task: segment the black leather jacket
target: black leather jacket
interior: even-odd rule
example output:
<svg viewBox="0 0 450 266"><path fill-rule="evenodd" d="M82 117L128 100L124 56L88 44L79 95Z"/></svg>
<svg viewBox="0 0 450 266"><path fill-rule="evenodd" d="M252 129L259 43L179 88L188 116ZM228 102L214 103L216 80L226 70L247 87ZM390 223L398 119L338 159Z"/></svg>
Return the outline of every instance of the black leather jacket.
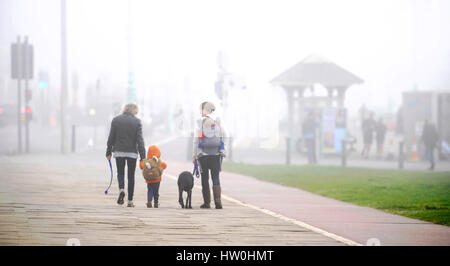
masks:
<svg viewBox="0 0 450 266"><path fill-rule="evenodd" d="M107 144L106 156L110 156L112 152L138 152L141 159L145 159L145 147L142 135L142 125L140 120L133 115L129 113L125 113L115 117L112 121L109 135L108 139Z"/></svg>

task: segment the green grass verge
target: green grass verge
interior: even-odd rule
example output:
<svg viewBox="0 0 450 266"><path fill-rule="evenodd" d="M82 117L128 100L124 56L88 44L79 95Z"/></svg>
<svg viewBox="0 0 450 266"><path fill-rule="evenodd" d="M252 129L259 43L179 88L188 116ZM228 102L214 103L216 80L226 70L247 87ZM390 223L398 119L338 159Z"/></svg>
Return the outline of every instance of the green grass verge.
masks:
<svg viewBox="0 0 450 266"><path fill-rule="evenodd" d="M450 226L450 172L424 172L351 168L315 166L256 165L232 163L224 163L223 170L230 172L251 176L262 180L287 186L294 187L339 200L373 208L396 214L444 225Z"/></svg>

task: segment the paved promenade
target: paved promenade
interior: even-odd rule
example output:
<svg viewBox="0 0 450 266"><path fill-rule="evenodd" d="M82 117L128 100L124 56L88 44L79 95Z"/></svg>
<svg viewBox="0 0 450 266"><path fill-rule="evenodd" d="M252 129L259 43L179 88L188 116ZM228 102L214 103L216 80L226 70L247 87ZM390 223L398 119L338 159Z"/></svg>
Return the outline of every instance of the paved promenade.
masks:
<svg viewBox="0 0 450 266"><path fill-rule="evenodd" d="M77 238L82 245L244 245L343 245L347 244L288 220L284 220L241 203L230 198L224 199L224 210L204 210L199 208L201 201L201 191L195 187L193 194L193 210L181 209L178 203L178 190L175 179L165 176L160 189L160 209L146 209L146 187L138 169L136 173L135 209L116 205L117 191L117 181L114 180L110 194L104 196L104 191L109 182L109 168L101 153L85 153L65 156L56 154L5 156L0 157L0 245L65 245L68 239ZM178 172L176 166L168 174ZM169 162L169 170L173 166L178 164Z"/></svg>
<svg viewBox="0 0 450 266"><path fill-rule="evenodd" d="M199 208L202 201L199 179L195 179L195 187L193 193L193 210L181 209L178 203L178 190L175 177L182 171L191 169L193 164L168 160L168 166L160 190L160 209L146 209L146 185L138 169L136 173L135 209L116 205L117 191L117 182L115 178L109 195L103 195L109 181L109 167L101 152L85 152L85 153L65 155L53 154L10 156L1 156L0 164L0 245L65 245L69 238L78 238L82 245L274 245L365 245L368 239L375 238L382 245L450 245L450 227L433 224L327 198L297 189L260 181L251 177L222 172L221 177L224 210L204 210Z"/></svg>
<svg viewBox="0 0 450 266"><path fill-rule="evenodd" d="M261 181L251 177L229 173L221 173L221 180L223 193L235 199L261 208L294 220L299 221L360 244L365 245L369 239L377 239L383 245L450 245L450 227L422 221L388 213L367 207L363 207L321 196L303 190ZM190 163L172 163L168 172L176 172L190 167Z"/></svg>

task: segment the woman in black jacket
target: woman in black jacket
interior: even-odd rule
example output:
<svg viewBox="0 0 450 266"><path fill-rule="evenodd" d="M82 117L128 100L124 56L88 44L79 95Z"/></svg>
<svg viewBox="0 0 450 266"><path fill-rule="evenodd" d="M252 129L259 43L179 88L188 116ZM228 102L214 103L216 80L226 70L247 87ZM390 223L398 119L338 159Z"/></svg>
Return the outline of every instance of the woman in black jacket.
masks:
<svg viewBox="0 0 450 266"><path fill-rule="evenodd" d="M127 207L134 207L133 200L134 186L135 180L134 175L139 152L140 160L145 159L145 147L142 135L142 125L140 120L134 116L138 113L138 106L135 104L127 104L124 108L122 114L115 117L112 121L109 135L107 143L106 157L110 161L112 152L116 161L117 171L117 175L119 186L119 197L117 203L121 206L124 202L125 193L124 190L124 180L125 164L127 165L128 179L128 203Z"/></svg>

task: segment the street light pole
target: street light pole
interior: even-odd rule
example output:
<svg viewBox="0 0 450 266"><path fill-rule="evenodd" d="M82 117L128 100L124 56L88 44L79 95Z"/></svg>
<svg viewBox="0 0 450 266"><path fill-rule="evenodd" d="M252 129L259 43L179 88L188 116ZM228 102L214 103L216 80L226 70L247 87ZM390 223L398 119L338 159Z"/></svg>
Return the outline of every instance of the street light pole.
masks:
<svg viewBox="0 0 450 266"><path fill-rule="evenodd" d="M18 100L17 104L18 108L18 153L20 154L22 151L22 124L21 117L22 119L21 108L21 83L20 74L17 80L18 84ZM17 47L18 47L16 51L17 54L16 57L18 60L19 63L20 61L20 48L19 50L21 39L19 35L17 38ZM18 72L20 69L20 67L18 67L17 70Z"/></svg>
<svg viewBox="0 0 450 266"><path fill-rule="evenodd" d="M24 61L25 63L23 67L25 80L25 95L26 93L25 105L25 152L29 154L29 118L30 114L28 113L29 111L29 102L28 95L29 91L28 84L28 80L30 76L30 72L29 74L28 72L30 69L28 65L30 62L28 59L29 55L28 42L28 36L25 36L24 41L24 55L23 55L25 59Z"/></svg>
<svg viewBox="0 0 450 266"><path fill-rule="evenodd" d="M131 0L128 0L128 23L127 28L128 34L127 38L128 58L128 78L127 95L127 99L128 103L137 103L137 99L136 90L134 83L134 77L133 56L132 50L133 48L133 39L132 18L132 7Z"/></svg>
<svg viewBox="0 0 450 266"><path fill-rule="evenodd" d="M61 153L66 154L66 123L65 119L66 113L67 84L67 59L66 28L66 0L61 0L61 93L60 105L61 125Z"/></svg>

